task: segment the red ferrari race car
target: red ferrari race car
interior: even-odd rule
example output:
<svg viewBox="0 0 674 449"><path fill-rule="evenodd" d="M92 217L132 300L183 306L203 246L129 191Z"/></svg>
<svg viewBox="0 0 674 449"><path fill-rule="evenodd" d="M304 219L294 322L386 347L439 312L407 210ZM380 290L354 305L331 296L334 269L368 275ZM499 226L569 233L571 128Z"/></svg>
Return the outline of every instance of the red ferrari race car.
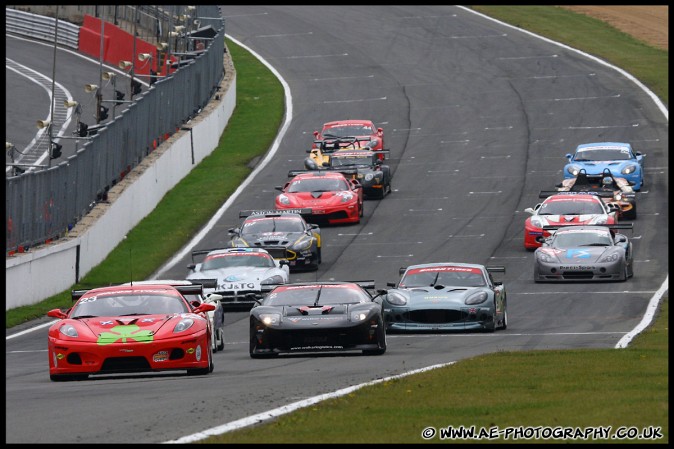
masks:
<svg viewBox="0 0 674 449"><path fill-rule="evenodd" d="M176 370L187 370L187 374L204 375L213 372L212 338L213 330L207 312L215 310L215 305L205 302L192 308L184 295L203 294L203 284L187 285L143 284L102 287L88 290L74 290L71 295L76 304L64 312L60 309L53 309L46 315L60 319L49 327L48 340L49 373L51 381L82 380L93 374L131 373Z"/></svg>
<svg viewBox="0 0 674 449"><path fill-rule="evenodd" d="M323 171L291 170L288 176L293 178L283 186L276 186L275 189L282 192L275 198L275 207L280 210L289 209L311 209L310 213L302 213L303 217L310 223L321 224L330 224L359 223L363 213L363 187L357 179L348 179L340 172Z"/></svg>
<svg viewBox="0 0 674 449"><path fill-rule="evenodd" d="M606 204L598 194L590 192L579 193L575 192L558 192L554 193L542 191L538 196L546 199L532 208L527 208L523 211L532 214L525 220L524 241L525 249L534 249L540 247L545 238L549 236L550 232L542 230L544 226L591 225L616 224L620 208L614 204Z"/></svg>
<svg viewBox="0 0 674 449"><path fill-rule="evenodd" d="M328 122L324 124L321 132L314 130L314 143L312 148L319 148L323 149L327 148L336 141L338 141L339 148L333 148L336 150L353 144L343 138L356 138L360 143L359 147L366 146L373 151L380 151L384 150L384 133L383 128L375 126L373 122L369 120L358 120L350 119L348 120L340 120Z"/></svg>

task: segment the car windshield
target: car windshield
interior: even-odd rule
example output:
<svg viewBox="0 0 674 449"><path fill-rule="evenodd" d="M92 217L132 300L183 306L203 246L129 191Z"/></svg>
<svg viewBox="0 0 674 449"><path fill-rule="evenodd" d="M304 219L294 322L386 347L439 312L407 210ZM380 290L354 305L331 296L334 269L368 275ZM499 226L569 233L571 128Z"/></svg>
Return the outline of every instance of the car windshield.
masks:
<svg viewBox="0 0 674 449"><path fill-rule="evenodd" d="M609 233L581 231L579 232L564 232L555 234L553 241L551 246L558 248L571 248L583 246L612 246L612 239Z"/></svg>
<svg viewBox="0 0 674 449"><path fill-rule="evenodd" d="M605 149L590 149L578 151L573 159L576 161L593 161L626 160L630 160L631 158L630 152L625 148L619 148L613 149L607 148Z"/></svg>
<svg viewBox="0 0 674 449"><path fill-rule="evenodd" d="M164 314L185 313L189 311L186 303L180 297L157 294L132 294L126 295L117 294L109 296L103 295L99 295L80 299L73 309L69 318L97 317L102 316L126 316L156 314Z"/></svg>
<svg viewBox="0 0 674 449"><path fill-rule="evenodd" d="M323 137L339 137L360 136L364 136L374 134L373 128L367 125L357 124L359 125L352 125L336 126L324 129L323 132Z"/></svg>
<svg viewBox="0 0 674 449"><path fill-rule="evenodd" d="M425 287L431 287L436 285L468 287L478 287L487 286L484 277L481 273L473 271L429 271L409 270L401 280L399 286L404 288Z"/></svg>
<svg viewBox="0 0 674 449"><path fill-rule="evenodd" d="M242 234L256 234L270 232L304 232L304 227L300 217L270 217L263 219L254 219L247 221L243 224Z"/></svg>
<svg viewBox="0 0 674 449"><path fill-rule="evenodd" d="M538 215L575 215L598 214L606 214L600 202L596 201L549 201L542 204L538 212Z"/></svg>
<svg viewBox="0 0 674 449"><path fill-rule="evenodd" d="M309 192L329 192L349 190L347 183L344 179L334 178L317 177L313 178L307 178L293 181L288 188L287 193Z"/></svg>
<svg viewBox="0 0 674 449"><path fill-rule="evenodd" d="M353 304L370 301L369 296L359 287L355 286L315 285L309 286L289 286L277 287L275 290L268 294L264 301L263 305L280 306L324 305L337 304Z"/></svg>
<svg viewBox="0 0 674 449"><path fill-rule="evenodd" d="M207 270L227 268L238 267L271 267L275 266L273 258L267 254L261 253L232 253L228 254L218 254L211 256L207 256L202 264L201 270Z"/></svg>

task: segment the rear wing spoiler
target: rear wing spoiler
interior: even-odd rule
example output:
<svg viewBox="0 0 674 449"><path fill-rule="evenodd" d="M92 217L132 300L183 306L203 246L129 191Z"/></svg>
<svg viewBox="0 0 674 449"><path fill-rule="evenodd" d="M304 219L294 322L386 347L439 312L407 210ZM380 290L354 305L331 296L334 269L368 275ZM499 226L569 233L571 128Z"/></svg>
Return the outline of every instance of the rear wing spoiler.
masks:
<svg viewBox="0 0 674 449"><path fill-rule="evenodd" d="M553 195L588 195L601 196L600 192L592 191L582 192L584 191L546 191L544 190L539 192L539 198L546 198ZM612 193L608 196L613 196Z"/></svg>
<svg viewBox="0 0 674 449"><path fill-rule="evenodd" d="M615 223L613 224L605 224L583 225L572 224L566 225L547 225L542 228L545 231L555 231L561 228L576 227L606 227L612 230L621 230L626 229L633 230L633 223Z"/></svg>
<svg viewBox="0 0 674 449"><path fill-rule="evenodd" d="M357 284L363 288L365 289L374 290L375 288L375 281L373 280L366 280L362 281L350 281Z"/></svg>
<svg viewBox="0 0 674 449"><path fill-rule="evenodd" d="M189 280L193 285L171 285L183 295L190 295L203 294L203 288L215 288L217 285L217 279L193 279ZM92 289L71 290L71 297L73 302L78 300L86 293Z"/></svg>
<svg viewBox="0 0 674 449"><path fill-rule="evenodd" d="M239 212L239 218L244 218L253 215L260 215L272 217L287 213L304 214L311 214L313 209L307 208L299 208L297 209L284 209L262 210L243 210Z"/></svg>
<svg viewBox="0 0 674 449"><path fill-rule="evenodd" d="M551 191L540 191L539 198L546 198L552 195L561 194L576 195L580 194L584 194L595 195L601 197L611 198L615 195L613 191L557 191L553 190Z"/></svg>
<svg viewBox="0 0 674 449"><path fill-rule="evenodd" d="M493 273L505 273L505 266L485 266L485 268L488 272Z"/></svg>

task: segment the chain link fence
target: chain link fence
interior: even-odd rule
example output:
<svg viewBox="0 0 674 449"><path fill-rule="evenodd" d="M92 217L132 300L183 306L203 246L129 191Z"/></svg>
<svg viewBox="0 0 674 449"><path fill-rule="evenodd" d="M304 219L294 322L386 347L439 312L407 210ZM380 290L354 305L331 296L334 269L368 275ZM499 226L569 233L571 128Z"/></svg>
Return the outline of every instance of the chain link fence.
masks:
<svg viewBox="0 0 674 449"><path fill-rule="evenodd" d="M97 203L107 201L107 191L122 179L162 142L167 139L201 111L216 94L224 77L224 21L217 6L212 5L188 6L86 6L59 6L58 19L80 24L87 14L113 24L155 45L174 40L174 54L179 56L169 75L155 80L150 89L137 96L127 109L112 119L100 125L76 152L57 165L6 177L6 256L64 237ZM56 5L8 7L45 17L56 17ZM34 27L22 27L47 40L55 38L45 30L54 25L45 24L45 29L36 32ZM11 23L7 14L8 31L23 28L17 23Z"/></svg>

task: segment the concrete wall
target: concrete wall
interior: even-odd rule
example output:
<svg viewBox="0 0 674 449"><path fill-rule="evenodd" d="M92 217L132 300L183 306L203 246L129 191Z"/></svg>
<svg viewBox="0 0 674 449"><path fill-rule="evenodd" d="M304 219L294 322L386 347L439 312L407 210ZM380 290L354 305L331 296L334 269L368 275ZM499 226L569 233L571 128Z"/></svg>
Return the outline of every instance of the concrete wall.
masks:
<svg viewBox="0 0 674 449"><path fill-rule="evenodd" d="M166 193L217 147L220 138L234 110L236 102L236 75L228 51L225 56L225 76L220 87L220 92L199 115L186 126L192 128L193 149L190 140L190 131L180 131L163 143L121 181L108 191L108 204L100 203L64 238L52 243L6 259L6 310L36 303L67 290L94 267L102 262L132 228L154 209ZM192 150L196 162L192 165Z"/></svg>

